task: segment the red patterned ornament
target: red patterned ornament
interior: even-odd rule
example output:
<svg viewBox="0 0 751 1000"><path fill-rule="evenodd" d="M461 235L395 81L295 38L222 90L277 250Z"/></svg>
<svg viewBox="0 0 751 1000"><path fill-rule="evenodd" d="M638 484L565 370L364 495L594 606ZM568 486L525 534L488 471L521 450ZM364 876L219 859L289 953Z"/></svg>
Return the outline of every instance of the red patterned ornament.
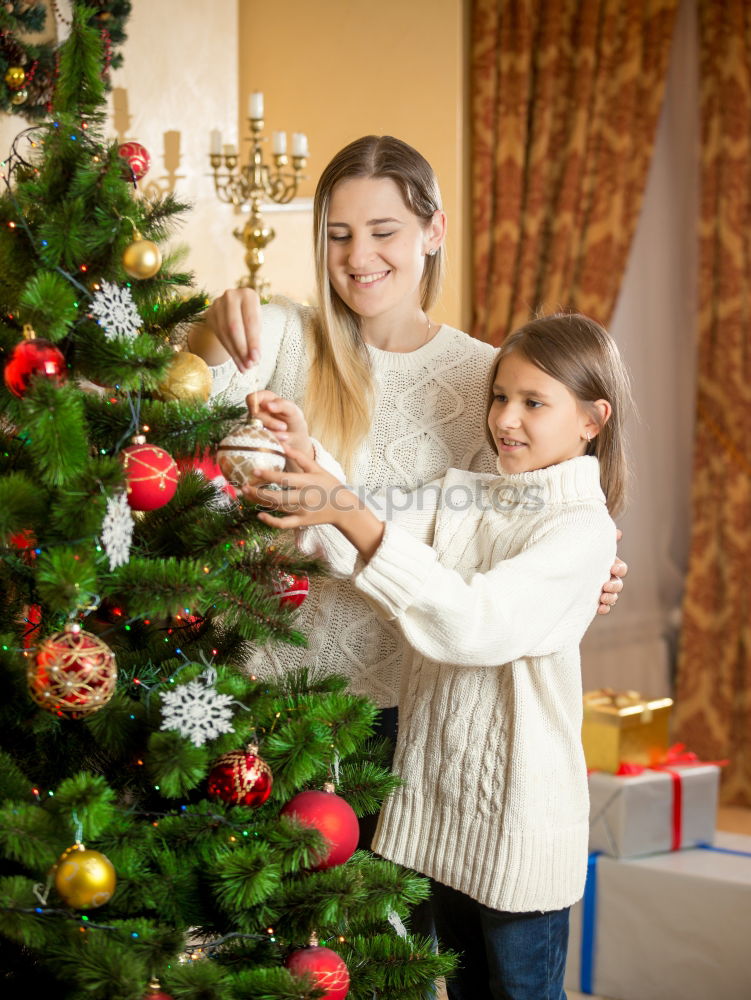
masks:
<svg viewBox="0 0 751 1000"><path fill-rule="evenodd" d="M309 591L309 579L306 575L298 576L283 571L279 571L279 584L274 587L275 592L280 593L280 605L283 607L297 607L301 605L307 596Z"/></svg>
<svg viewBox="0 0 751 1000"><path fill-rule="evenodd" d="M24 339L14 349L4 369L4 381L9 390L19 398L23 397L29 388L32 378L39 377L61 384L66 380L66 361L60 350L46 340L36 337L31 327L27 323L24 327Z"/></svg>
<svg viewBox="0 0 751 1000"><path fill-rule="evenodd" d="M24 629L22 639L24 649L29 649L35 644L38 634L39 627L42 617L42 610L40 605L36 604L32 604L25 609L23 625Z"/></svg>
<svg viewBox="0 0 751 1000"><path fill-rule="evenodd" d="M43 640L33 663L28 667L27 678L30 696L42 708L54 714L73 719L82 718L99 710L108 702L115 690L117 672L114 653L101 639L73 624Z"/></svg>
<svg viewBox="0 0 751 1000"><path fill-rule="evenodd" d="M144 435L138 435L133 438L133 443L122 450L120 457L123 464L127 483L127 498L129 506L135 510L144 511L157 509L166 505L175 494L179 476L177 466L173 458L163 449L147 443Z"/></svg>
<svg viewBox="0 0 751 1000"><path fill-rule="evenodd" d="M344 1000L349 993L350 979L346 963L336 952L328 948L315 945L314 946L298 950L289 955L284 964L297 977L307 977L313 980L315 986L325 990L322 1000Z"/></svg>
<svg viewBox="0 0 751 1000"><path fill-rule="evenodd" d="M258 747L250 743L244 750L232 751L221 756L215 761L209 774L207 790L210 797L234 805L244 805L252 808L262 805L268 798L271 793L273 782L272 771L265 761L258 756Z"/></svg>
<svg viewBox="0 0 751 1000"><path fill-rule="evenodd" d="M124 169L122 176L126 181L139 180L148 172L150 165L150 155L146 148L141 144L135 141L131 141L120 145L118 152L120 156L124 159L127 165Z"/></svg>
<svg viewBox="0 0 751 1000"><path fill-rule="evenodd" d="M300 822L319 830L330 844L328 851L315 865L311 866L313 870L323 870L342 864L350 858L356 849L359 837L359 823L352 807L343 798L333 793L334 786L327 783L323 791L311 790L298 793L281 809L281 814L294 817Z"/></svg>

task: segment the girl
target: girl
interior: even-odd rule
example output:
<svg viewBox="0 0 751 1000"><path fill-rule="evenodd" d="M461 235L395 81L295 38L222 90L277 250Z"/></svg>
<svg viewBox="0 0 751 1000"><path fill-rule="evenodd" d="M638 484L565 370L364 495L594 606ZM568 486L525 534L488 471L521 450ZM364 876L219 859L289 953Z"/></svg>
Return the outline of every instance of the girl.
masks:
<svg viewBox="0 0 751 1000"><path fill-rule="evenodd" d="M314 435L342 460L352 482L369 491L393 483L410 490L443 474L449 466L491 470L494 456L483 440L485 387L494 349L453 328L433 322L429 313L437 298L443 272L446 220L436 179L428 162L412 147L393 137L365 136L342 149L322 172L314 197L314 242L319 308L302 307L282 298L262 307L253 290L227 290L207 311L206 324L192 331L188 346L213 366L214 393L239 401L259 386L271 391L257 394L271 430L285 431L274 415L274 393L303 405ZM300 612L299 626L308 638L307 650L270 644L259 649L249 665L258 676L278 675L300 665L347 674L352 691L370 696L382 708L396 705L403 643L393 623L382 621L348 580L315 580ZM603 587L602 613L617 600L625 563L613 567L614 578Z"/></svg>
<svg viewBox="0 0 751 1000"><path fill-rule="evenodd" d="M616 534L611 516L623 506L626 472L622 423L630 404L628 379L614 344L602 327L582 316L565 315L532 321L503 342L495 370L487 426L498 456L496 477L450 470L439 484L400 498L393 523L385 524L336 478L297 450L291 455L303 473L258 472L259 480L283 486L283 492L246 487L249 498L288 516L258 515L267 523L288 529L332 523L355 549L347 551L329 528L301 533L306 548L317 547L339 571L353 570L353 584L385 617L397 624L414 652L405 665L401 687L395 769L405 782L384 805L372 849L381 855L429 875L436 882L431 904L440 941L464 953L463 967L447 987L450 1000L533 1000L562 998L570 906L583 894L588 834L587 777L580 736L583 709L578 644L596 611L601 578L614 557ZM280 404L300 437L304 428L288 404Z"/></svg>

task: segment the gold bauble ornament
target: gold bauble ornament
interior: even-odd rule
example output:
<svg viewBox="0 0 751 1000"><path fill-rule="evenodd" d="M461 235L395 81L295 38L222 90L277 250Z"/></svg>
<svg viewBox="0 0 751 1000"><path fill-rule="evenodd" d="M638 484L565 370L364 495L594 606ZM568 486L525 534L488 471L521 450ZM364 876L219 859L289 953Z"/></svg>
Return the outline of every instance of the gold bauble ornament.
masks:
<svg viewBox="0 0 751 1000"><path fill-rule="evenodd" d="M11 98L11 104L18 106L22 104L27 100L28 96L28 90L24 88L17 91Z"/></svg>
<svg viewBox="0 0 751 1000"><path fill-rule="evenodd" d="M194 400L208 401L212 386L212 378L210 370L205 361L196 355L186 351L179 351L171 359L165 379L158 385L155 394L164 401Z"/></svg>
<svg viewBox="0 0 751 1000"><path fill-rule="evenodd" d="M140 233L136 231L134 235L134 242L128 245L123 254L122 261L124 269L129 276L138 279L145 279L153 277L160 269L162 262L162 257L158 246L151 241L143 239Z"/></svg>
<svg viewBox="0 0 751 1000"><path fill-rule="evenodd" d="M256 468L283 470L287 461L283 447L272 433L265 428L259 419L251 419L250 421L236 425L220 443L217 449L216 460L224 476L229 482L238 487L255 482L251 469Z"/></svg>
<svg viewBox="0 0 751 1000"><path fill-rule="evenodd" d="M78 843L64 851L53 869L56 890L67 905L76 909L92 909L103 905L109 901L114 892L116 884L116 876L114 867L108 858L98 851L86 849L83 844Z"/></svg>
<svg viewBox="0 0 751 1000"><path fill-rule="evenodd" d="M13 90L19 90L23 85L26 79L26 71L20 66L10 66L6 72L4 78L6 85Z"/></svg>

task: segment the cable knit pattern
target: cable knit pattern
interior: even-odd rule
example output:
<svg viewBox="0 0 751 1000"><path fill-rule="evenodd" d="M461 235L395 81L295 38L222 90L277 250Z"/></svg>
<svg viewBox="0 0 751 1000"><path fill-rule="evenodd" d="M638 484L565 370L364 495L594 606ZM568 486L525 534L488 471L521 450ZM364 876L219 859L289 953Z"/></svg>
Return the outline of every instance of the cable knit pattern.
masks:
<svg viewBox="0 0 751 1000"><path fill-rule="evenodd" d="M490 470L494 457L484 442L488 382L494 349L444 324L429 343L417 351L403 354L368 348L376 387L376 400L372 431L356 453L352 483L371 491L392 484L411 489L443 475L449 466ZM249 666L259 676L282 676L291 669L304 665L324 673L339 672L349 677L351 691L369 696L381 707L396 705L404 641L395 625L382 621L348 580L315 579L299 614L297 625L308 637L308 649L294 649L277 643L258 648ZM278 297L263 307L261 360L257 373L241 374L231 360L212 369L215 394L240 403L255 388L267 387L302 406L310 362L306 342L316 315L315 310Z"/></svg>
<svg viewBox="0 0 751 1000"><path fill-rule="evenodd" d="M415 652L404 662L395 768L405 782L384 804L373 846L377 853L448 884L490 907L507 911L555 910L574 903L583 891L587 856L588 802L586 771L580 740L582 708L579 642L595 614L600 590L615 554L615 527L604 504L596 458L581 457L541 471L492 478L449 469L440 492L425 489L422 516L426 525L435 519L434 549L417 540L398 523L388 524L381 546L367 565L356 564L355 586L400 627ZM316 531L318 547L327 552L327 531Z"/></svg>

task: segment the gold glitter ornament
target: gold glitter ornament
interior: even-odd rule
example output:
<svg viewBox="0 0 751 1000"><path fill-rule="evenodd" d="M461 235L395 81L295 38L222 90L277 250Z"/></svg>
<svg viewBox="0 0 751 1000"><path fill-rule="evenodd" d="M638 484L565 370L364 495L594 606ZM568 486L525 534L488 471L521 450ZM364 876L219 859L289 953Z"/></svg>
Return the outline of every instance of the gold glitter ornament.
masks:
<svg viewBox="0 0 751 1000"><path fill-rule="evenodd" d="M208 401L212 386L212 378L210 370L205 361L196 355L186 351L179 351L171 359L165 379L158 385L155 394L164 401L194 400Z"/></svg>
<svg viewBox="0 0 751 1000"><path fill-rule="evenodd" d="M6 72L4 78L6 85L13 90L21 90L26 79L26 72L21 66L10 66Z"/></svg>
<svg viewBox="0 0 751 1000"><path fill-rule="evenodd" d="M286 464L286 458L283 447L274 435L264 427L261 420L254 418L244 423L236 425L218 445L216 459L222 473L229 482L238 487L255 481L252 472L252 468L283 470Z"/></svg>
<svg viewBox="0 0 751 1000"><path fill-rule="evenodd" d="M27 99L29 95L27 89L23 88L14 93L11 99L11 104L18 106L24 103Z"/></svg>
<svg viewBox="0 0 751 1000"><path fill-rule="evenodd" d="M137 229L134 233L134 241L126 247L122 259L123 268L129 276L140 280L153 277L160 269L162 262L162 257L158 246L151 241L143 239Z"/></svg>
<svg viewBox="0 0 751 1000"><path fill-rule="evenodd" d="M77 843L63 852L53 869L55 886L59 895L68 906L77 909L92 909L103 905L109 901L114 892L116 884L116 875L114 867L108 858L98 851L86 849L83 844Z"/></svg>

